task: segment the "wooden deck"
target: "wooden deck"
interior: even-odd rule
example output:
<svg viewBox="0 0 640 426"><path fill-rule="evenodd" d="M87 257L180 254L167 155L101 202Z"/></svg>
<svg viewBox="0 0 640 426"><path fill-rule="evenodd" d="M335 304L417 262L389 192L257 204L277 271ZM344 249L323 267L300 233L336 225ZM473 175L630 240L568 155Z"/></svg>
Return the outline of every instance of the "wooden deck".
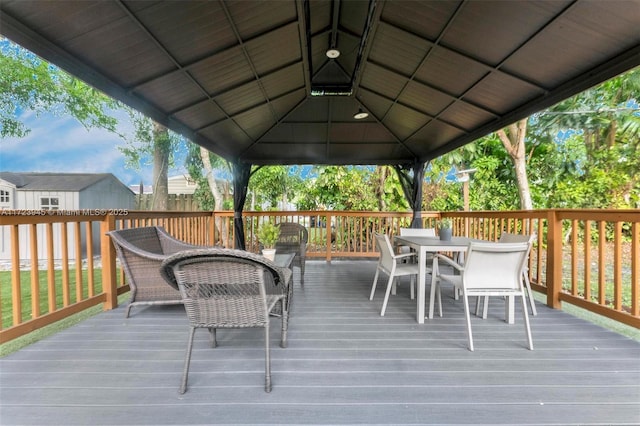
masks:
<svg viewBox="0 0 640 426"><path fill-rule="evenodd" d="M501 301L493 299L488 320L473 318L476 352L467 351L462 303L451 298L449 288L443 293L444 315L419 326L415 321L415 303L408 298L406 282L391 299L385 317L379 317L383 289L380 285L373 303L367 299L376 264L372 261L307 262L306 285L300 288L297 269L288 349L278 347L279 324L274 321L272 335L273 392L265 394L262 330L219 331L219 348L208 348L206 331L197 332L187 394L177 394L187 337L187 321L181 307L134 308L130 319L125 319L123 307L99 315L0 360L0 425L104 425L273 424L476 424L543 425L640 424L640 343L541 305L532 321L535 351L527 350L521 315L513 326L503 322Z"/></svg>

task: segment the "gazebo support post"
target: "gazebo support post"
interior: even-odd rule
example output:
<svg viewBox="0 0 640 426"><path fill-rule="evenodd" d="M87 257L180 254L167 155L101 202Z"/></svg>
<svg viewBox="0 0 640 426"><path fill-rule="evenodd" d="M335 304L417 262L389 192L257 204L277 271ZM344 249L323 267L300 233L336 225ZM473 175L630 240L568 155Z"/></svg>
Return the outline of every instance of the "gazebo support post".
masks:
<svg viewBox="0 0 640 426"><path fill-rule="evenodd" d="M234 162L232 165L233 178L234 198L234 247L237 249L246 250L244 227L242 214L247 195L249 182L251 174L251 164L239 162Z"/></svg>
<svg viewBox="0 0 640 426"><path fill-rule="evenodd" d="M423 163L416 159L413 163L393 166L398 175L403 191L413 211L413 215L411 225L412 228L422 228L422 218L421 214L422 208L422 191L424 178L426 167L428 163Z"/></svg>

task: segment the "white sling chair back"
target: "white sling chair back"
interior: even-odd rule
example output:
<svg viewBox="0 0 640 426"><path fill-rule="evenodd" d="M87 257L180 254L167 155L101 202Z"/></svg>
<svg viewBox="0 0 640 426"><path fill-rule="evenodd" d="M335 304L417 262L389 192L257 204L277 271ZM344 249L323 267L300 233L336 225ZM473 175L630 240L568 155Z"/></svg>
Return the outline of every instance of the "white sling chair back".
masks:
<svg viewBox="0 0 640 426"><path fill-rule="evenodd" d="M400 236L419 237L435 237L436 235L435 228L400 228ZM407 253L411 251L408 246L399 245L398 247L400 253ZM432 258L430 255L428 259Z"/></svg>
<svg viewBox="0 0 640 426"><path fill-rule="evenodd" d="M437 255L438 259L448 264L460 273L460 275L453 275L441 274L439 278L450 282L462 289L463 300L466 320L469 350L474 350L468 297L473 296L481 297L490 296L519 296L522 301L522 308L529 349L533 350L533 346L522 278L522 272L529 249L529 242L520 243L472 242L469 246L466 260L463 266L442 255Z"/></svg>
<svg viewBox="0 0 640 426"><path fill-rule="evenodd" d="M537 312L529 278L528 259L534 242L537 236L533 235L527 235L508 233L504 232L501 236L498 242L503 243L518 243L525 242L529 243L529 248L523 270L522 277L525 284L532 315L536 316ZM486 303L485 305L485 311L486 309Z"/></svg>

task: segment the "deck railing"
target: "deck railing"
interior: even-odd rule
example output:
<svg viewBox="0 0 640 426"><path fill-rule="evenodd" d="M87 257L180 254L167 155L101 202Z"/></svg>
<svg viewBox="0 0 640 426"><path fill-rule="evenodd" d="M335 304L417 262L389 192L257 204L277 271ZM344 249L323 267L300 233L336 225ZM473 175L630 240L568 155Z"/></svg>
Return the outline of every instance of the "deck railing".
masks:
<svg viewBox="0 0 640 426"><path fill-rule="evenodd" d="M234 246L233 212L169 212L84 210L80 211L36 211L26 212L0 211L0 259L4 272L0 272L0 344L95 305L102 304L105 310L117 307L118 297L129 289L117 264L114 250L106 232L115 229L154 225L161 225L176 237L194 244ZM423 227L434 227L440 216L453 218L455 235L491 240L497 240L503 231L526 234L535 234L537 238L529 262L529 271L533 289L546 295L548 305L558 309L564 301L640 329L640 210L538 210L531 211L422 213ZM290 221L304 224L309 230L308 258L377 258L373 233L380 232L396 235L411 222L411 213L393 212L288 211L284 212L244 212L246 249L257 253L260 245L254 233L261 222L267 220L278 222Z"/></svg>

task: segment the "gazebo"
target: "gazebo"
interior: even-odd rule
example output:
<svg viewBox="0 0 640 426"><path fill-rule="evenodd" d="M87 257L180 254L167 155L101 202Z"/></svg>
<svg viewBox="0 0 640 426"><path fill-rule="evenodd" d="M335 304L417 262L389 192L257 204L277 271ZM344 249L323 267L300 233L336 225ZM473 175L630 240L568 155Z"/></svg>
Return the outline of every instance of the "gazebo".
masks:
<svg viewBox="0 0 640 426"><path fill-rule="evenodd" d="M394 164L413 210L419 212L422 174L426 162L640 64L640 4L636 1L617 0L535 1L323 1L319 0L198 2L102 1L65 2L5 0L0 4L0 33L178 133L234 163L237 222L241 224L243 200L252 165L285 164ZM238 227L237 245L242 245L242 227Z"/></svg>
<svg viewBox="0 0 640 426"><path fill-rule="evenodd" d="M51 1L1 0L0 33L110 95L234 163L236 206L240 206L252 165L289 164L386 164L395 166L415 213L425 164L432 159L630 69L640 65L640 1L634 0L483 1L402 0L154 1L120 0ZM491 298L490 320L476 320L477 352L467 351L461 305L452 296L445 299L444 314L421 326L415 322L415 304L402 285L384 317L379 316L381 298L367 300L376 263L364 261L309 262L304 287L297 281L287 349L274 348L274 392L266 395L259 376L263 369L264 353L255 349L256 332L248 329L211 350L204 336L196 342L190 393L177 396L187 323L181 306L146 311L126 320L116 297L128 289L116 285L116 269L109 240L103 237L102 293L94 293L92 280L87 298L73 303L67 290L63 308L40 316L37 303L23 321L20 296L13 296L14 325L4 335L43 325L100 303L108 311L0 360L2 392L0 424L386 424L630 424L639 422L639 343L540 303L533 325L535 352L522 347L522 332L497 319L501 301ZM587 221L616 222L618 237L622 221L631 221L638 236L637 212L518 212L514 220L548 222L547 293L559 300L562 277L562 221ZM119 222L142 223L149 215L139 212L127 217L2 217L3 226L11 227L17 248L22 227L97 226L104 234ZM192 237L207 238L206 228L188 226L194 218L175 227ZM563 294L563 299L600 313L606 309L581 299L577 294ZM21 287L19 256L14 256L11 285L15 295ZM39 278L37 262L32 262L31 287L38 298ZM495 222L513 219L508 212L493 212ZM165 212L151 212L167 223L175 219ZM236 226L242 222L242 209L235 207ZM72 290L66 261L66 289ZM620 254L612 264L621 271ZM542 270L538 251L536 271ZM46 272L54 276L53 262Z"/></svg>

